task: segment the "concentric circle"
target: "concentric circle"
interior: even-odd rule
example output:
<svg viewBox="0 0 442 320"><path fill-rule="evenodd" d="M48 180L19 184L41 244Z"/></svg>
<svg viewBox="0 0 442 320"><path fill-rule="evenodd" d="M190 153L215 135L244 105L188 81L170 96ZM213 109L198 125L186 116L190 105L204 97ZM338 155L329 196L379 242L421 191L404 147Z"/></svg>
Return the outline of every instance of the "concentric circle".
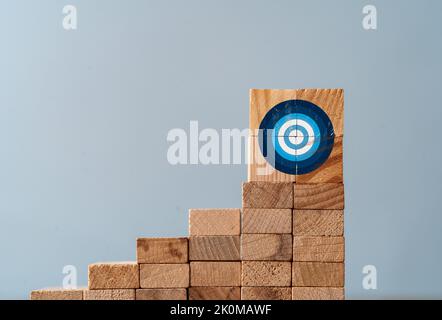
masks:
<svg viewBox="0 0 442 320"><path fill-rule="evenodd" d="M259 143L261 151L269 163L278 170L288 174L305 174L313 171L320 167L328 158L332 150L334 142L334 132L332 124L326 113L318 106L310 102L302 100L288 100L273 107L265 116L260 125L259 138Z"/></svg>

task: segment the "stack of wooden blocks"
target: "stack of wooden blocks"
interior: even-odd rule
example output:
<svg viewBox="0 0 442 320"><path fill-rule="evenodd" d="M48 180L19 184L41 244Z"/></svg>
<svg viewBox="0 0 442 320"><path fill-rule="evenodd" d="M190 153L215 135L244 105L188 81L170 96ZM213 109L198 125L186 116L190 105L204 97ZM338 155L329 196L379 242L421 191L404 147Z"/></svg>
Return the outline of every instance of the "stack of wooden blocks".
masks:
<svg viewBox="0 0 442 320"><path fill-rule="evenodd" d="M334 146L330 156L320 168L306 175L290 175L261 166L266 162L249 161L249 181L242 185L242 209L190 209L189 214L189 238L141 238L137 240L137 261L120 263L97 263L89 266L89 280L87 289L70 290L56 289L36 290L31 293L31 299L106 300L314 300L322 299L344 300L344 190L342 168L343 104L343 91L338 89L328 90L251 90L250 128L255 130L268 110L279 102L294 99L303 99L319 105L330 117L336 134ZM250 157L263 157L256 149L256 138L252 133L250 140Z"/></svg>

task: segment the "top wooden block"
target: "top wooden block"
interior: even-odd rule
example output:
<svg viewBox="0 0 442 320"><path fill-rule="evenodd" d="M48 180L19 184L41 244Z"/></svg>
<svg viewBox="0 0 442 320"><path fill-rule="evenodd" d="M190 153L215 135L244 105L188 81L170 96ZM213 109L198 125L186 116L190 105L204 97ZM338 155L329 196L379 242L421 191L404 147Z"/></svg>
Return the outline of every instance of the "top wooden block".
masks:
<svg viewBox="0 0 442 320"><path fill-rule="evenodd" d="M344 102L344 96L343 89L290 89L284 90L262 89L250 89L250 128L254 133L259 127L261 122L269 110L280 103L289 100L304 100L313 103L322 109L323 109L330 119L334 128L335 136L339 137L343 136Z"/></svg>
<svg viewBox="0 0 442 320"><path fill-rule="evenodd" d="M188 238L139 238L137 241L137 263L187 263L188 261Z"/></svg>
<svg viewBox="0 0 442 320"><path fill-rule="evenodd" d="M240 235L240 209L191 209L189 212L189 232L190 236L212 236L235 235Z"/></svg>

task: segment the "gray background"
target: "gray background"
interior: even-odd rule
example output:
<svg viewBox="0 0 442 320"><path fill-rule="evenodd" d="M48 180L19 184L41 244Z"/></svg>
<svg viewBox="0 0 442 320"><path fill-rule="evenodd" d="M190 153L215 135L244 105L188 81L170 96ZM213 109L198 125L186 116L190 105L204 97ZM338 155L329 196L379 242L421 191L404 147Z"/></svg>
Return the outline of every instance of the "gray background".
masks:
<svg viewBox="0 0 442 320"><path fill-rule="evenodd" d="M354 0L292 1L24 1L1 1L0 14L0 157L0 298L26 298L32 288L62 285L63 265L73 264L78 268L80 284L87 284L87 263L99 261L131 260L135 259L135 238L139 236L175 236L187 234L187 209L193 207L240 207L241 182L246 180L246 166L170 166L166 160L168 130L177 127L187 129L191 120L198 120L202 128L243 128L248 126L248 88L344 87L346 91L345 131L346 233L347 297L352 298L442 298L441 210L440 206L442 170L439 164L442 153L440 140L442 115L440 100L442 61L441 31L442 1L358 1ZM375 32L362 29L362 6L375 3L378 10L379 29ZM61 25L63 4L76 4L78 11L78 31L65 31ZM378 291L362 290L362 266L372 264L378 268Z"/></svg>

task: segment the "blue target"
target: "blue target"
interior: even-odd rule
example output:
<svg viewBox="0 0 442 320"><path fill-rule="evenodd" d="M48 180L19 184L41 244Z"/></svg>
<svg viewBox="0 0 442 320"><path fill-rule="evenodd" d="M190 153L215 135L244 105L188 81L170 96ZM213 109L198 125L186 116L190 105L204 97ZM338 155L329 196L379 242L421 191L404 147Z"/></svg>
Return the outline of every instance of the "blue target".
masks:
<svg viewBox="0 0 442 320"><path fill-rule="evenodd" d="M320 167L329 157L334 145L334 131L332 123L326 113L318 106L310 102L302 100L288 100L273 107L265 116L260 125L259 136L259 143L261 151L269 163L278 170L288 174L299 175L305 174L313 171Z"/></svg>

